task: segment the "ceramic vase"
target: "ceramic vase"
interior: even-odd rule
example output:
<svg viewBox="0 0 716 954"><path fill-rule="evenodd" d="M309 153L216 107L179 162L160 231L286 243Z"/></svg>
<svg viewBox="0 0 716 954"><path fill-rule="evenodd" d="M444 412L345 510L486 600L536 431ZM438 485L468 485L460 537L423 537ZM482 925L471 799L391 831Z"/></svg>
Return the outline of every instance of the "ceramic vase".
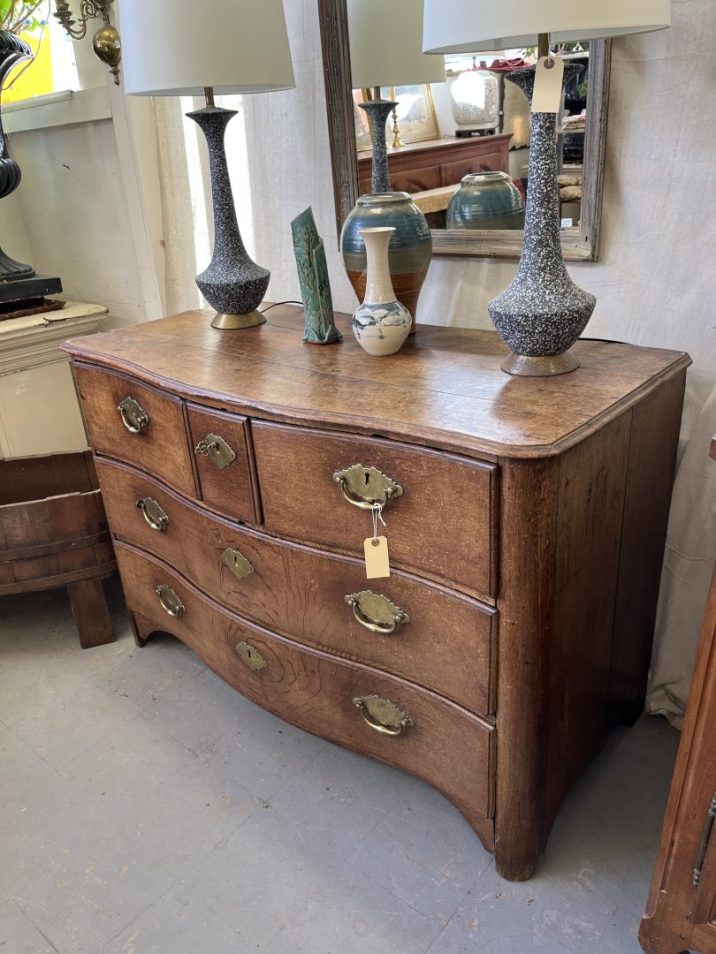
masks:
<svg viewBox="0 0 716 954"><path fill-rule="evenodd" d="M10 32L0 30L0 93L7 78L19 63L32 57L32 52L28 44ZM7 144L0 114L0 199L7 197L17 189L21 180L21 171L19 165L8 155ZM35 274L32 266L17 262L0 249L0 278L2 282L31 277Z"/></svg>
<svg viewBox="0 0 716 954"><path fill-rule="evenodd" d="M426 277L432 254L432 241L429 226L423 214L412 201L410 195L404 192L390 192L361 196L345 221L341 236L341 251L346 271L359 300L363 300L366 292L366 277L367 263L366 248L361 235L361 229L380 227L394 227L394 234L389 246L389 267L393 285L397 298L408 310L415 320L419 295Z"/></svg>
<svg viewBox="0 0 716 954"><path fill-rule="evenodd" d="M352 329L357 341L366 352L373 356L384 356L396 353L402 346L409 335L412 323L410 312L396 298L389 268L389 244L396 231L394 227L363 228L360 233L367 251L367 272L365 296L363 302L355 312L352 319Z"/></svg>
<svg viewBox="0 0 716 954"><path fill-rule="evenodd" d="M506 173L498 171L482 173L469 174L462 178L460 187L450 200L447 211L447 229L489 229L518 230L524 228L524 202L522 196L510 177Z"/></svg>
<svg viewBox="0 0 716 954"><path fill-rule="evenodd" d="M596 303L595 297L580 288L571 280L564 263L561 249L559 212L556 113L532 113L527 200L523 249L516 277L508 289L488 304L488 311L497 331L513 352L502 364L502 369L511 374L542 376L566 373L578 367L580 361L568 350L582 333L592 314ZM531 101L534 84L534 69L511 72L506 78L518 85ZM565 67L565 77L570 78L570 64Z"/></svg>

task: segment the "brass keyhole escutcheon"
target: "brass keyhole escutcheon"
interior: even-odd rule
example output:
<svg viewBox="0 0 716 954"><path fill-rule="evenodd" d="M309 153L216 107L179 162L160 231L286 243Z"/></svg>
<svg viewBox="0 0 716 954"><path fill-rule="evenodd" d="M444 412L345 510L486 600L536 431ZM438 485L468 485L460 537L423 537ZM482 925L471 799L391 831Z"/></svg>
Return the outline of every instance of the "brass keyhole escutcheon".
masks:
<svg viewBox="0 0 716 954"><path fill-rule="evenodd" d="M233 449L221 436L209 432L195 447L195 454L207 457L216 465L218 469L223 469L227 467L235 460L237 455Z"/></svg>
<svg viewBox="0 0 716 954"><path fill-rule="evenodd" d="M402 486L386 475L372 466L367 467L362 464L357 463L345 469L334 473L333 480L340 486L345 499L351 504L361 509L371 510L375 504L386 505L389 501L402 495L404 491Z"/></svg>
<svg viewBox="0 0 716 954"><path fill-rule="evenodd" d="M244 580L254 572L254 568L250 561L239 551L233 548L226 548L222 553L222 561L237 579Z"/></svg>
<svg viewBox="0 0 716 954"><path fill-rule="evenodd" d="M257 672L267 668L268 664L266 660L257 649L245 641L241 641L235 646L235 650L241 659L252 672Z"/></svg>

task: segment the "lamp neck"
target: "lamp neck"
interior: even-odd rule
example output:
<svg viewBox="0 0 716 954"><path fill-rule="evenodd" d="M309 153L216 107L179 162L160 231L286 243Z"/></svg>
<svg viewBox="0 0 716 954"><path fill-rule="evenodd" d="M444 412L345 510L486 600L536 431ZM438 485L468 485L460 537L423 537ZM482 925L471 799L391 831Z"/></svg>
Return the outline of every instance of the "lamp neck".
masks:
<svg viewBox="0 0 716 954"><path fill-rule="evenodd" d="M215 102L214 91L212 87L204 87L204 93L207 107L215 107Z"/></svg>
<svg viewBox="0 0 716 954"><path fill-rule="evenodd" d="M540 58L549 56L550 50L549 33L540 33L538 36L538 57Z"/></svg>

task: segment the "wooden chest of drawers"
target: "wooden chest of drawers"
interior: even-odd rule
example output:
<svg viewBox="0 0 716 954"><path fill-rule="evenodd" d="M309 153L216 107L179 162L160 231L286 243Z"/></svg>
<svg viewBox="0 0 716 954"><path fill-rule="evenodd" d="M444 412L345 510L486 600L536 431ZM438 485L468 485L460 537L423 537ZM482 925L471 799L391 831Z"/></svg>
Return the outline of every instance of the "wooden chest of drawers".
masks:
<svg viewBox="0 0 716 954"><path fill-rule="evenodd" d="M467 174L491 171L509 171L509 145L512 138L511 134L498 134L482 137L461 138L445 138L388 149L389 167L392 190L415 193L456 184ZM371 174L372 152L360 152L358 156L359 193L364 194L371 192Z"/></svg>
<svg viewBox="0 0 716 954"><path fill-rule="evenodd" d="M424 327L398 356L372 360L355 345L345 323L343 344L319 349L301 343L301 311L283 306L271 310L268 324L242 333L216 332L200 311L69 343L128 605L140 645L157 629L182 639L231 685L258 704L303 728L414 773L439 788L466 817L506 878L530 877L559 806L574 778L616 721L632 721L642 709L688 356L603 342L578 342L581 369L558 379L510 379L498 369L505 348L493 333ZM372 532L371 501L384 498L392 573L388 579L366 580L362 541Z"/></svg>

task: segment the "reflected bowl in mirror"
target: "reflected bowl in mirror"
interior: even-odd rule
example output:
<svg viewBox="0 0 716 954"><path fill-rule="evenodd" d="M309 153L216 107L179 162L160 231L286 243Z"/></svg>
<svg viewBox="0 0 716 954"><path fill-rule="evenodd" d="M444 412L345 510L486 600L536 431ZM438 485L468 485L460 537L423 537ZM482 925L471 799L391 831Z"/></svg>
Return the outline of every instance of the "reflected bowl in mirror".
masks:
<svg viewBox="0 0 716 954"><path fill-rule="evenodd" d="M367 261L365 245L360 233L362 228L391 227L395 228L389 247L389 269L397 300L406 307L415 320L419 295L427 273L432 254L432 240L430 230L424 215L405 191L362 195L344 223L341 235L341 253L348 276L360 302L365 298ZM412 330L416 329L414 320Z"/></svg>
<svg viewBox="0 0 716 954"><path fill-rule="evenodd" d="M485 172L466 175L461 181L460 187L450 200L447 211L447 229L484 229L517 230L524 228L525 204L521 194L510 177L505 172Z"/></svg>

